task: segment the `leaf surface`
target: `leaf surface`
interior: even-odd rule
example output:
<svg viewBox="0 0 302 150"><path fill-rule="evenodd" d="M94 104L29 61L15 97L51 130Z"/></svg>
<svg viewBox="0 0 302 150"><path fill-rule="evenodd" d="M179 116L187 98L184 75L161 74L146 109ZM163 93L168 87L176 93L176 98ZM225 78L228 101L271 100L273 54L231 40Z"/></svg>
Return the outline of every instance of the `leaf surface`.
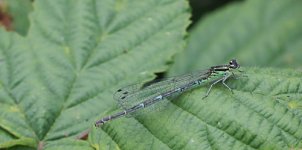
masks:
<svg viewBox="0 0 302 150"><path fill-rule="evenodd" d="M298 149L302 147L301 142L301 122L302 103L301 86L301 69L280 69L284 67L293 68L301 68L301 51L299 47L301 43L301 27L302 23L301 16L301 1L292 0L288 1L272 1L250 0L230 5L208 16L197 24L190 32L187 49L175 57L175 62L168 73L170 75L181 74L207 68L207 67L222 64L227 64L230 59L236 58L241 66L244 73L239 75L237 80L231 79L226 83L233 89L234 95L224 85L215 85L206 101L201 99L206 92L207 88L200 88L186 94L172 103L179 107L181 113L177 114L179 122L172 121L171 130L176 128L181 132L177 134L178 139L175 143L184 143L177 149L287 149L291 148ZM175 132L170 132L170 138L177 139ZM255 68L246 66L261 66L264 68ZM182 114L188 114L185 117L181 118ZM267 68L271 66L276 68Z"/></svg>
<svg viewBox="0 0 302 150"><path fill-rule="evenodd" d="M302 125L301 121L302 111L302 97L301 78L302 72L289 69L257 68L249 68L243 67L244 74L237 73L238 79L231 78L226 82L233 90L233 95L226 87L221 84L215 85L206 99L202 99L210 85L198 88L184 94L179 98L174 100L163 110L158 112L144 113L134 118L124 118L113 121L106 124L101 128L104 130L94 130L88 139L96 148L101 147L105 147L108 149L131 149L135 148L142 149L148 148L155 149L277 149L302 148Z"/></svg>
<svg viewBox="0 0 302 150"><path fill-rule="evenodd" d="M74 140L78 135L93 125L96 120L117 109L116 104L112 97L112 93L119 87L133 82L150 80L154 77L154 73L166 70L172 56L183 48L184 44L183 38L185 33L185 29L189 23L188 5L186 1L161 0L133 1L118 1L106 0L102 1L60 0L42 1L37 0L33 4L34 10L30 16L30 27L26 37L21 37L16 34L0 30L0 57L1 61L0 74L1 83L0 90L0 139L0 148L14 148L18 149L17 145L42 149L92 149L88 142Z"/></svg>

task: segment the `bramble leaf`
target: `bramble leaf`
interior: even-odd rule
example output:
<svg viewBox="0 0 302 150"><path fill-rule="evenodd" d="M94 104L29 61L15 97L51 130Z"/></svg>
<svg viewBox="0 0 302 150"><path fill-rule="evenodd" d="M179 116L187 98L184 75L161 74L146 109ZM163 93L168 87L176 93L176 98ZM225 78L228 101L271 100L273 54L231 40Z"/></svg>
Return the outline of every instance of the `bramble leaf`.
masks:
<svg viewBox="0 0 302 150"><path fill-rule="evenodd" d="M302 131L301 124L302 110L301 79L302 73L297 71L288 69L252 68L241 68L246 72L242 73L236 73L237 79L231 78L226 82L233 90L234 94L221 84L215 85L210 94L206 99L202 99L208 90L208 86L195 89L190 92L185 93L178 99L173 100L164 110L158 112L146 113L134 118L123 118L108 123L103 126L101 130L95 129L88 139L95 148L118 149L131 149L135 148L142 149L148 148L155 149L276 149L301 148Z"/></svg>
<svg viewBox="0 0 302 150"><path fill-rule="evenodd" d="M74 143L75 147L71 147L75 138L84 131L92 126L96 120L110 112L117 109L111 94L122 85L142 80L147 81L155 77L154 72L165 71L173 55L183 49L185 30L189 22L188 3L184 0L179 1L169 0L121 1L105 0L101 1L87 0L55 0L43 1L38 0L33 2L33 11L30 15L30 27L26 36L22 37L14 33L10 33L0 30L0 76L0 148L22 148L55 149L89 149L93 148L88 142L80 141Z"/></svg>
<svg viewBox="0 0 302 150"><path fill-rule="evenodd" d="M227 84L233 89L234 95L225 87L221 85L214 86L209 97L205 100L200 99L206 92L207 88L203 88L184 95L180 99L173 101L175 105L183 110L183 114L187 114L184 118L177 118L189 125L181 131L182 135L178 133L178 137L188 136L190 138L178 140L187 144L188 149L224 149L297 149L302 147L302 127L301 123L302 109L302 98L301 79L302 73L299 69L295 70L291 69L280 69L284 67L296 68L301 67L301 61L302 27L302 8L301 1L292 0L286 1L271 1L251 0L230 5L225 8L215 12L199 22L190 32L187 49L185 50L176 57L175 62L169 72L170 75L180 74L206 68L210 66L222 64L227 64L230 59L236 58L240 65L244 73L239 75L238 80L229 80ZM184 125L174 126L182 122L174 123L173 128L180 128ZM261 66L264 68L252 68L246 66ZM177 136L172 131L170 137ZM273 65L276 68L266 68Z"/></svg>

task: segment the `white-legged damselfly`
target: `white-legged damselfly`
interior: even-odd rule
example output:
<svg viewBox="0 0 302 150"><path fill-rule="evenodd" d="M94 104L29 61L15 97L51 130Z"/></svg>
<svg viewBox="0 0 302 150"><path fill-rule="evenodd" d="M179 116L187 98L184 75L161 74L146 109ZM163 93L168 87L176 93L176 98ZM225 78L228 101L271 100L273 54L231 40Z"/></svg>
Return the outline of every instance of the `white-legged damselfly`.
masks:
<svg viewBox="0 0 302 150"><path fill-rule="evenodd" d="M234 58L228 64L213 66L206 70L195 73L188 74L175 77L168 78L151 84L143 87L143 84L137 84L128 86L120 89L114 94L114 98L119 101L119 105L125 110L115 114L105 117L95 123L95 126L99 126L111 120L116 119L125 115L134 113L141 109L145 108L152 105L165 99L170 99L184 92L194 88L198 87L207 83L211 83L211 84L204 98L208 96L211 90L212 86L220 82L231 91L233 90L224 82L231 76L234 75L233 71L238 69L240 66Z"/></svg>

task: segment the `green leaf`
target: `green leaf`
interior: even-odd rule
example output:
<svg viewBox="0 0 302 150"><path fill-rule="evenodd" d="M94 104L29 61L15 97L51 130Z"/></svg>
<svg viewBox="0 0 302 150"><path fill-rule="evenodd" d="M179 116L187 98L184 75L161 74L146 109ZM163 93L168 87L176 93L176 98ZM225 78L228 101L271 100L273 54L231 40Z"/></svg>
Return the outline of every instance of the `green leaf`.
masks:
<svg viewBox="0 0 302 150"><path fill-rule="evenodd" d="M210 94L205 100L201 99L207 91L208 86L193 91L183 95L178 99L174 101L171 110L167 110L160 115L162 122L152 121L155 117L143 123L153 133L149 124L159 124L160 130L164 135L154 135L161 139L165 139L171 149L291 149L298 149L302 147L302 125L301 121L302 111L302 95L301 80L302 72L298 70L286 69L280 67L300 67L301 61L299 57L302 53L300 49L301 42L302 8L301 1L294 0L284 1L279 0L273 1L250 0L230 5L208 16L197 24L190 32L187 49L177 56L171 69L169 75L181 74L195 70L205 69L211 66L227 63L231 58L237 58L244 73L235 73L239 76L237 80L231 79L226 83L233 89L234 94L221 84L215 85ZM266 66L265 68L256 68L244 67L249 65ZM271 65L277 68L266 68Z"/></svg>
<svg viewBox="0 0 302 150"><path fill-rule="evenodd" d="M226 83L233 89L234 95L224 85L215 85L207 99L202 99L208 89L208 86L196 89L183 95L178 99L169 104L163 111L150 113L146 113L134 118L124 118L113 121L106 124L101 128L104 130L93 130L89 138L89 140L96 149L100 147L108 149L181 149L277 149L302 148L302 127L301 123L302 109L302 95L301 80L302 72L288 69L279 70L281 69L242 68L245 72L244 74L236 73L239 79L231 79Z"/></svg>
<svg viewBox="0 0 302 150"><path fill-rule="evenodd" d="M62 149L63 150L63 149L68 150L66 149L79 150L93 150L92 146L91 148L89 144L89 143L83 141L72 139L64 139L62 140L51 142L45 146L45 150L58 150Z"/></svg>
<svg viewBox="0 0 302 150"><path fill-rule="evenodd" d="M25 44L20 37L14 34L10 34L0 29L1 36L0 37L0 45L1 53L0 57L1 61L1 68L0 66L1 73L0 80L1 78L0 95L0 127L2 135L1 136L0 148L6 147L10 147L16 145L34 146L36 143L35 133L27 123L25 114L23 109L20 108L19 103L15 98L12 92L14 92L8 88L15 85L20 79L23 75L19 74L20 76L13 81L11 80L13 77L9 69L13 65L15 65L16 69L23 66L19 61L12 62L14 61L7 61L9 60L18 59L19 55L22 55L24 49L22 48ZM8 57L7 53L11 53Z"/></svg>
<svg viewBox="0 0 302 150"><path fill-rule="evenodd" d="M230 59L235 58L244 66L267 66L301 68L302 58L301 60L302 53L301 49L302 41L302 1L296 0L268 0L264 1L260 0L250 0L246 1L234 3L209 15L196 24L190 32L189 36L187 49L177 56L175 62L169 74L173 75L180 74L208 67L217 64L228 62Z"/></svg>
<svg viewBox="0 0 302 150"><path fill-rule="evenodd" d="M88 142L73 140L80 134L92 126L96 120L117 109L116 104L112 97L112 93L119 87L133 82L150 80L155 77L154 73L165 71L173 55L183 49L185 30L189 22L188 3L184 0L180 1L168 0L150 0L140 1L118 0L114 1L110 0L98 1L89 0L85 1L79 0L50 0L46 1L38 0L33 3L34 10L30 16L30 26L27 36L21 37L14 33L10 33L0 30L0 79L1 83L0 90L0 130L1 135L0 148L15 148L19 145L29 147L35 147L39 149L92 149Z"/></svg>

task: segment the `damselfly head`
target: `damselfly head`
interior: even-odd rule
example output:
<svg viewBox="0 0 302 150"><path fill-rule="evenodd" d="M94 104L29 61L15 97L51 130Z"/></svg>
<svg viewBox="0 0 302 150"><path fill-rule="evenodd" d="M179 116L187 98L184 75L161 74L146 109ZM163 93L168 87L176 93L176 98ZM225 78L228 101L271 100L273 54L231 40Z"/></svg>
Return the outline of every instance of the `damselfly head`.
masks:
<svg viewBox="0 0 302 150"><path fill-rule="evenodd" d="M232 59L229 63L230 68L235 69L241 68L239 67L241 66L237 63L236 59Z"/></svg>

